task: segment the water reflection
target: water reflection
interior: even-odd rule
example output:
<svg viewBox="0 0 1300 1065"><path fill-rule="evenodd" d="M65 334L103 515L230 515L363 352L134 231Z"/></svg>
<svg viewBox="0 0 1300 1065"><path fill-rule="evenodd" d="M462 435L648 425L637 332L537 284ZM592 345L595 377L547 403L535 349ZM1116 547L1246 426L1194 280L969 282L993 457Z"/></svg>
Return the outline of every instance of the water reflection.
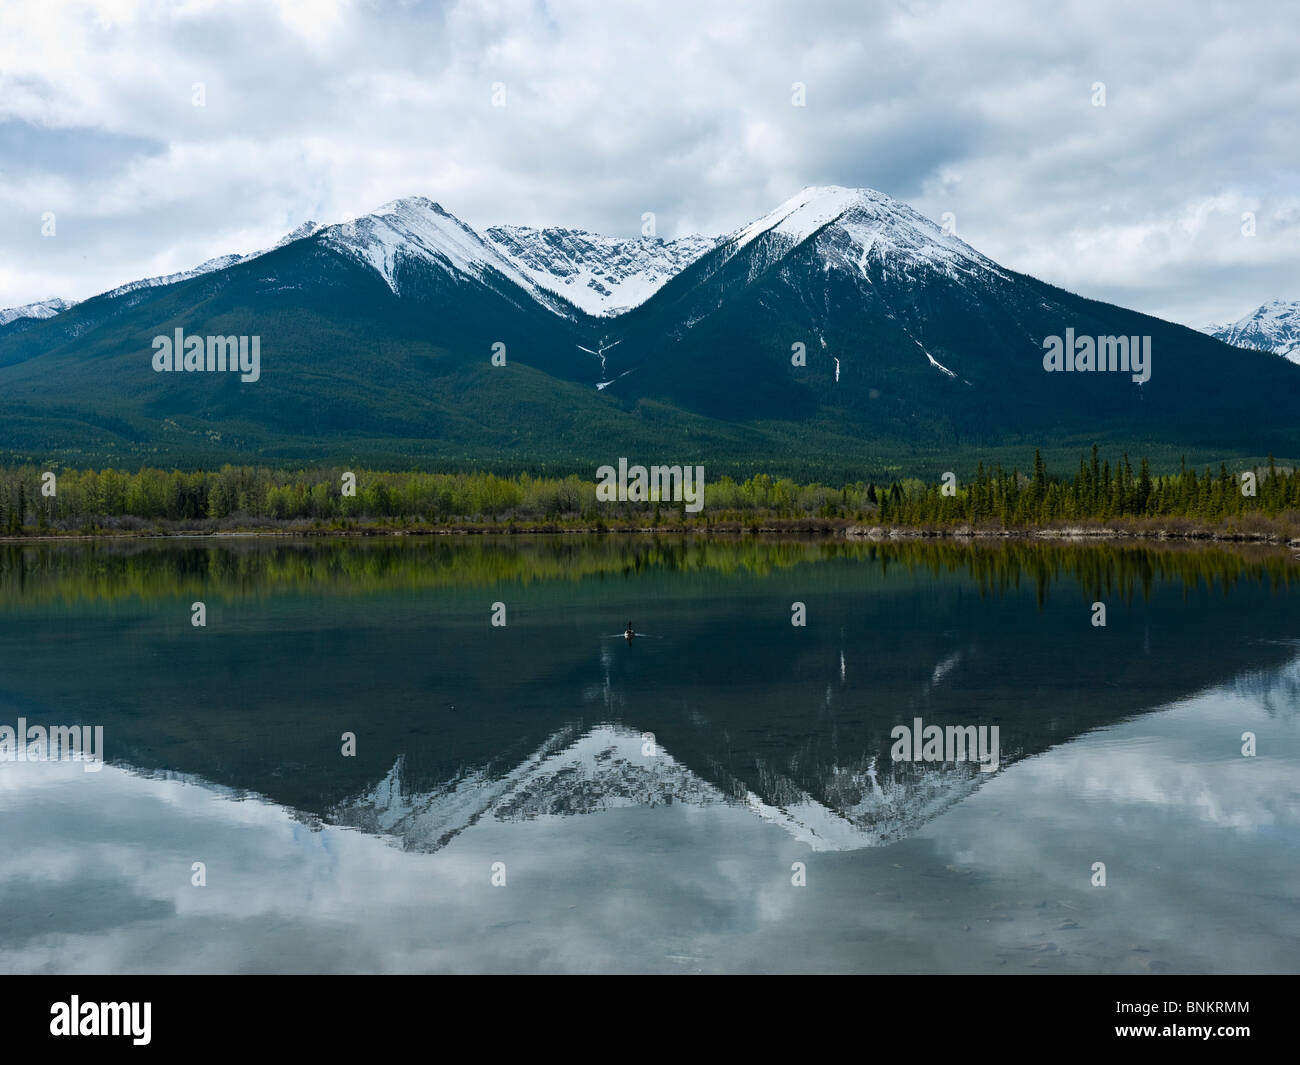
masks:
<svg viewBox="0 0 1300 1065"><path fill-rule="evenodd" d="M444 970L1287 971L1300 944L1300 660L1294 622L1295 565L1271 555L1083 547L532 541L22 548L0 550L0 717L104 724L109 768L89 776L73 766L0 764L0 907L44 916L0 931L0 968L12 971ZM913 720L1000 725L1004 768L990 777L967 765L895 765L888 759L890 727ZM629 645L602 639L628 618L665 639ZM1106 630L1091 627L1089 605L1098 594L1112 605ZM209 602L208 630L189 626L189 601ZM492 602L508 602L509 626L489 626ZM1090 887L1092 862L1107 862L1109 887ZM358 735L357 758L339 757L342 732ZM1256 732L1259 757L1242 758L1240 735ZM808 627L789 625L792 602L808 605ZM208 864L208 887L191 887L192 862ZM790 885L794 861L808 865L808 888ZM505 889L488 882L495 861L508 869Z"/></svg>

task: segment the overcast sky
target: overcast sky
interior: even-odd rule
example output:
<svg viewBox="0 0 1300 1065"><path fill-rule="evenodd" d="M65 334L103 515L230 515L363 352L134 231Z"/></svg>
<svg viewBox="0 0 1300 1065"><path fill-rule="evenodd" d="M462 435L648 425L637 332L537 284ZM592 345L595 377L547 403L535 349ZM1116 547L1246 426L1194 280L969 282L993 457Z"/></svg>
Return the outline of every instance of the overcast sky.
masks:
<svg viewBox="0 0 1300 1065"><path fill-rule="evenodd" d="M129 280L187 268L217 254L259 250L307 219L334 223L401 196L425 195L478 229L498 222L579 227L613 235L639 235L643 211L654 211L660 236L729 232L811 184L875 187L937 219L952 211L959 236L1000 263L1084 294L1194 325L1237 318L1271 297L1300 298L1300 9L1286 3L991 0L987 2L819 3L814 0L395 3L292 0L274 2L6 0L0 5L0 308L52 296L80 299ZM44 213L54 212L55 236L41 236ZM792 104L793 83L805 85L805 107ZM1255 215L1255 236L1243 236L1243 213ZM504 85L505 107L493 106L493 84ZM1105 106L1095 106L1094 83L1104 82Z"/></svg>

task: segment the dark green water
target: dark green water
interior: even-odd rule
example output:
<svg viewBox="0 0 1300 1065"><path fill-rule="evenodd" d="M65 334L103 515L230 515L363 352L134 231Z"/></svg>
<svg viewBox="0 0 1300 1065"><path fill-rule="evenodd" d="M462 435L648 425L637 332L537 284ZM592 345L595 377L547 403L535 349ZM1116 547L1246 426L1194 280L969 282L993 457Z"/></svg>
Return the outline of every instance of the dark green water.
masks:
<svg viewBox="0 0 1300 1065"><path fill-rule="evenodd" d="M0 724L102 725L107 766L93 773L77 762L0 761L0 971L517 971L1250 972L1300 969L1300 565L1289 554L1106 547L889 545L519 537L288 543L256 540L0 546ZM894 762L890 730L914 722L999 729L1000 767L984 774L972 762ZM193 602L206 604L207 627L191 625ZM807 625L791 626L793 603L804 603ZM1093 602L1106 604L1106 626L1093 626ZM1242 756L1243 732L1255 734L1256 756ZM356 756L342 756L343 733L356 735ZM492 625L493 603L505 603L505 626ZM629 618L645 638L619 638Z"/></svg>

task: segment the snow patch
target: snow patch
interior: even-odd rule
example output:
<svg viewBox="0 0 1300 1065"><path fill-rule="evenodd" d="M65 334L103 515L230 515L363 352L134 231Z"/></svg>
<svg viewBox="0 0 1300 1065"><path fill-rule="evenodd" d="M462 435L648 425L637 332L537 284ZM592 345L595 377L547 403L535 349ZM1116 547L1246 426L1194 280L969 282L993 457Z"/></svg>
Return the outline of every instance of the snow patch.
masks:
<svg viewBox="0 0 1300 1065"><path fill-rule="evenodd" d="M946 374L951 378L956 378L956 374L933 358L928 352L922 349L923 353L925 354L931 365L937 368Z"/></svg>

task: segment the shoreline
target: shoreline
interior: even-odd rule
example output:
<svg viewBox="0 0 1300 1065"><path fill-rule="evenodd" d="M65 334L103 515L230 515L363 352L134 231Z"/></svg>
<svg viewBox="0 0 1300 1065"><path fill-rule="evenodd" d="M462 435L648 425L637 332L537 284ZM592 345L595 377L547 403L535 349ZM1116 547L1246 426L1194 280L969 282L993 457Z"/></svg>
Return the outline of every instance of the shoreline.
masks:
<svg viewBox="0 0 1300 1065"><path fill-rule="evenodd" d="M854 542L882 542L910 540L1034 542L1247 545L1300 549L1300 538L1277 532L1228 531L1203 527L1187 529L1086 526L1003 528L880 526L794 519L757 522L723 522L706 526L661 525L633 526L558 526L553 524L428 526L401 528L378 525L338 528L275 526L204 530L185 529L103 530L92 532L54 532L0 535L0 543L20 544L98 541L182 540L422 538L454 536L662 536L742 538L748 536L793 536Z"/></svg>

